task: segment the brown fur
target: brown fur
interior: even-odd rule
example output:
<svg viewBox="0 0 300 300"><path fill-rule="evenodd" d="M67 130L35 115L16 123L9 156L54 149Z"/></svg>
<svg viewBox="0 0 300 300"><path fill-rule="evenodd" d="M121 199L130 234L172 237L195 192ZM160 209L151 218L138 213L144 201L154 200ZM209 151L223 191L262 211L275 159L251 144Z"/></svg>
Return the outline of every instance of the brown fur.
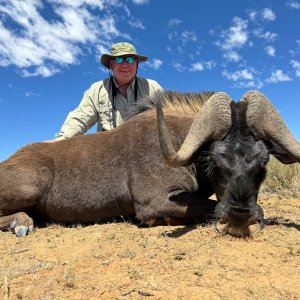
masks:
<svg viewBox="0 0 300 300"><path fill-rule="evenodd" d="M8 216L32 207L46 218L54 221L70 223L75 222L80 222L84 223L95 222L118 216L135 216L142 222L152 219L169 217L182 218L202 218L208 214L212 214L215 205L214 201L207 201L210 192L204 191L200 193L198 189L197 170L192 167L172 169L166 166L161 155L156 128L156 118L155 111L146 111L133 117L117 128L111 131L74 137L69 139L53 143L36 143L23 147L7 160L0 164L0 215ZM175 97L174 104L167 104L171 111L166 113L166 118L177 148L182 143L193 120L193 116L177 113L172 107L178 107L179 101L191 103L192 95ZM11 220L3 224L0 216L0 225L4 228L11 227ZM180 198L181 204L170 201L170 197ZM180 110L184 113L184 105L180 105ZM27 226L28 220L22 224L16 224ZM18 235L24 235L23 231Z"/></svg>

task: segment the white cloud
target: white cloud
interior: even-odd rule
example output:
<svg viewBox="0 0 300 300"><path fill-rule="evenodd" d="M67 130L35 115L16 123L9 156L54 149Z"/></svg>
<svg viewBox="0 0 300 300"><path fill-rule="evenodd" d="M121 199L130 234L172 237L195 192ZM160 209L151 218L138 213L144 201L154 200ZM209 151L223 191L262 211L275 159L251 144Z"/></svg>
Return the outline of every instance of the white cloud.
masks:
<svg viewBox="0 0 300 300"><path fill-rule="evenodd" d="M31 70L25 69L21 70L22 75L25 77L32 77L36 76L49 77L55 74L60 72L60 70L59 69L52 66L48 66L43 65L35 67L31 72Z"/></svg>
<svg viewBox="0 0 300 300"><path fill-rule="evenodd" d="M33 92L25 92L25 96L28 97L38 97L41 95Z"/></svg>
<svg viewBox="0 0 300 300"><path fill-rule="evenodd" d="M191 66L190 71L203 71L204 69L204 65L202 63L198 62L197 63L193 63Z"/></svg>
<svg viewBox="0 0 300 300"><path fill-rule="evenodd" d="M243 47L246 43L248 39L248 35L247 30L248 22L238 17L234 17L232 23L233 25L226 30L222 31L221 34L222 41L218 41L217 44L219 46L224 50L231 50L235 48L239 48Z"/></svg>
<svg viewBox="0 0 300 300"><path fill-rule="evenodd" d="M277 69L276 71L272 72L270 77L266 79L266 82L271 83L275 83L280 82L289 81L293 80L286 74L282 72L284 71Z"/></svg>
<svg viewBox="0 0 300 300"><path fill-rule="evenodd" d="M190 42L196 42L197 40L197 36L195 32L192 31L188 31L186 30L182 32L181 35L180 39L181 39L183 43Z"/></svg>
<svg viewBox="0 0 300 300"><path fill-rule="evenodd" d="M267 46L264 48L267 54L268 55L272 57L275 57L276 53L276 51L274 47L272 46Z"/></svg>
<svg viewBox="0 0 300 300"><path fill-rule="evenodd" d="M168 22L168 26L172 28L173 28L181 24L182 22L182 20L176 18L172 18L174 19L170 19Z"/></svg>
<svg viewBox="0 0 300 300"><path fill-rule="evenodd" d="M97 52L97 49L107 49L114 38L119 37L130 39L130 36L120 32L117 27L114 15L106 14L112 6L120 7L120 4L115 0L75 0L52 0L48 2L47 12L41 1L33 0L25 1L9 1L5 2L1 1L0 13L4 16L0 22L0 66L4 66L15 65L20 69L20 73L25 77L32 76L41 76L45 77L50 76L58 72L64 67L71 64L78 64L80 55L84 55L83 49L88 52ZM48 20L44 18L45 12L52 15ZM142 23L135 23L136 27L142 28Z"/></svg>
<svg viewBox="0 0 300 300"><path fill-rule="evenodd" d="M204 62L205 67L208 69L210 69L214 68L217 64L215 61L212 60Z"/></svg>
<svg viewBox="0 0 300 300"><path fill-rule="evenodd" d="M81 7L85 5L90 5L91 7L98 8L102 10L104 9L108 1L106 0L50 0L51 3L56 4L67 6L71 6L72 7L77 8ZM110 1L113 2L117 2L114 0Z"/></svg>
<svg viewBox="0 0 300 300"><path fill-rule="evenodd" d="M255 11L251 11L250 10L249 15L250 20L254 21L255 20L257 16L257 12Z"/></svg>
<svg viewBox="0 0 300 300"><path fill-rule="evenodd" d="M184 54L184 51L182 47L181 46L177 46L176 48L176 52L182 54Z"/></svg>
<svg viewBox="0 0 300 300"><path fill-rule="evenodd" d="M247 20L244 20L239 17L234 17L231 22L232 24L228 29L224 30L219 34L221 38L216 43L217 46L219 46L223 53L223 67L227 65L228 62L235 63L240 62L240 66L244 61L242 57L238 51L246 46L251 47L251 42L249 38L248 26L249 24ZM224 76L230 77L231 73L230 75L226 70ZM252 11L251 17L255 18L256 13ZM231 75L234 77L241 71L236 71L239 72Z"/></svg>
<svg viewBox="0 0 300 300"><path fill-rule="evenodd" d="M173 42L177 41L181 41L183 45L189 42L197 42L198 38L196 33L193 31L183 30L185 31L179 32L177 31L172 28L167 34L169 40L173 41Z"/></svg>
<svg viewBox="0 0 300 300"><path fill-rule="evenodd" d="M173 67L179 72L182 72L186 70L186 67L181 64L182 63L177 62L175 63L173 63Z"/></svg>
<svg viewBox="0 0 300 300"><path fill-rule="evenodd" d="M101 45L101 44L97 46L98 52L103 54L105 53L109 53L110 51L110 45L106 44L108 45Z"/></svg>
<svg viewBox="0 0 300 300"><path fill-rule="evenodd" d="M250 81L242 81L237 83L239 84L236 84L236 87L243 88L261 88L262 86L262 85L260 82L259 84L255 83L256 82L252 80Z"/></svg>
<svg viewBox="0 0 300 300"><path fill-rule="evenodd" d="M214 67L216 66L216 62L213 61L213 60L209 60L211 61L198 62L191 64L191 66L189 70L194 72L195 71L204 71L202 70L207 69L211 70Z"/></svg>
<svg viewBox="0 0 300 300"><path fill-rule="evenodd" d="M173 52L172 48L168 46L167 45L166 50L169 52Z"/></svg>
<svg viewBox="0 0 300 300"><path fill-rule="evenodd" d="M237 62L241 60L241 56L235 51L230 51L226 52L223 56L227 61L233 62Z"/></svg>
<svg viewBox="0 0 300 300"><path fill-rule="evenodd" d="M254 77L253 76L252 72L246 69L242 69L244 70L239 70L231 73L226 70L225 69L222 73L223 76L229 80L233 81L246 80L253 80Z"/></svg>
<svg viewBox="0 0 300 300"><path fill-rule="evenodd" d="M259 20L266 21L274 21L276 18L276 16L274 12L269 8L265 8L260 11L256 11L252 10L248 13L249 19L254 22L258 22Z"/></svg>
<svg viewBox="0 0 300 300"><path fill-rule="evenodd" d="M269 8L264 8L261 13L262 19L266 21L274 21L276 18L276 16L274 12Z"/></svg>
<svg viewBox="0 0 300 300"><path fill-rule="evenodd" d="M294 9L300 9L300 3L298 1L290 0L292 1L288 1L286 2L286 6L291 8Z"/></svg>
<svg viewBox="0 0 300 300"><path fill-rule="evenodd" d="M257 37L258 38L266 40L268 42L274 42L276 40L277 36L277 34L276 33L268 32L270 31L263 32L263 30L262 28L258 28L253 30L253 35Z"/></svg>
<svg viewBox="0 0 300 300"><path fill-rule="evenodd" d="M147 4L149 1L150 0L132 0L133 3L139 5Z"/></svg>
<svg viewBox="0 0 300 300"><path fill-rule="evenodd" d="M111 37L115 37L120 35L120 33L116 26L116 24L115 19L111 16L107 16L109 17L104 17L104 18L98 21L98 23L100 26L100 28L97 28L97 31L94 32L98 32L99 29L100 31L101 29L103 37L105 37L105 39L109 39ZM91 34L93 33L92 31Z"/></svg>
<svg viewBox="0 0 300 300"><path fill-rule="evenodd" d="M295 70L297 72L295 73L296 77L300 77L300 62L295 60L291 60L290 63Z"/></svg>
<svg viewBox="0 0 300 300"><path fill-rule="evenodd" d="M155 70L158 70L161 66L163 63L164 62L159 59L155 58L151 59L153 60L148 61L147 60L144 64Z"/></svg>
<svg viewBox="0 0 300 300"><path fill-rule="evenodd" d="M233 86L237 88L254 88L259 89L263 87L264 83L256 76L253 75L257 73L254 69L243 69L238 71L230 72L226 70L225 69L222 73L223 77L224 77L229 80L234 82Z"/></svg>
<svg viewBox="0 0 300 300"><path fill-rule="evenodd" d="M159 59L153 58L152 63L152 68L156 70L160 68L160 67L163 63L164 62Z"/></svg>
<svg viewBox="0 0 300 300"><path fill-rule="evenodd" d="M137 28L145 30L145 27L140 20L132 20L128 21L129 25L135 28Z"/></svg>

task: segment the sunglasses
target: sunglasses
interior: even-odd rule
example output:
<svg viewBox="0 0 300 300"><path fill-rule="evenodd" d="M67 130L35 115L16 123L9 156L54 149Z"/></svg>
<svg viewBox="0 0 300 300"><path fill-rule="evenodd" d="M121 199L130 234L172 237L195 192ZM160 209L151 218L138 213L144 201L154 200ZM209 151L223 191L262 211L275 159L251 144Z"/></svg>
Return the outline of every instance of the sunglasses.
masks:
<svg viewBox="0 0 300 300"><path fill-rule="evenodd" d="M135 62L136 58L131 56L126 56L128 57L115 57L114 60L116 63L117 64L121 64L125 61L127 62L125 63L132 64Z"/></svg>

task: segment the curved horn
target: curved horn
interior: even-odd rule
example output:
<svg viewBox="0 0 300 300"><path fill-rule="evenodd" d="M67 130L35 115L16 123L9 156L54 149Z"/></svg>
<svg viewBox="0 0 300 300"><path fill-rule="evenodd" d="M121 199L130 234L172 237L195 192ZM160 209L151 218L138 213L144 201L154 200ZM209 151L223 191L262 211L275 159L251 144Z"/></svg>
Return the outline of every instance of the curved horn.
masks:
<svg viewBox="0 0 300 300"><path fill-rule="evenodd" d="M196 116L186 138L178 152L174 148L170 135L167 128L163 113L162 105L159 101L157 104L157 116L159 140L163 156L167 164L173 167L179 167L188 165L192 156L199 148L205 142L223 138L227 133L231 126L231 110L230 103L232 101L228 95L224 93L214 93L207 101Z"/></svg>
<svg viewBox="0 0 300 300"><path fill-rule="evenodd" d="M295 161L300 162L300 144L296 141L291 132L290 132L282 118L273 106L266 96L258 91L254 90L248 92L243 96L241 101L245 102L248 106L246 114L246 121L249 127L253 129L257 134L259 138L272 140L289 153L295 158Z"/></svg>

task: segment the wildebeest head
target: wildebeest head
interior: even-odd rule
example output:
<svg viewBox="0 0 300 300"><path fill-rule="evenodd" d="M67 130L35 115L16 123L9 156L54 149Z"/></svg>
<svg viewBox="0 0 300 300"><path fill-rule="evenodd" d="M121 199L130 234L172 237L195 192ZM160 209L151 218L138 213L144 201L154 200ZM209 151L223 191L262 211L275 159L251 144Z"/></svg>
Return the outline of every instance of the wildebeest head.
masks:
<svg viewBox="0 0 300 300"><path fill-rule="evenodd" d="M169 165L175 167L185 166L199 160L203 167L213 187L219 202L215 209L216 227L219 232L226 233L235 236L243 236L252 235L260 230L263 219L263 210L257 203L257 199L259 188L266 175L266 166L269 159L269 154L272 154L284 163L300 162L300 146L294 138L279 115L266 97L257 91L251 91L244 95L241 101L236 104L224 93L216 93L207 101L196 117L184 142L178 152L175 151L165 125L161 106L157 106L159 137L163 156ZM205 144L205 151L201 151L201 147Z"/></svg>

